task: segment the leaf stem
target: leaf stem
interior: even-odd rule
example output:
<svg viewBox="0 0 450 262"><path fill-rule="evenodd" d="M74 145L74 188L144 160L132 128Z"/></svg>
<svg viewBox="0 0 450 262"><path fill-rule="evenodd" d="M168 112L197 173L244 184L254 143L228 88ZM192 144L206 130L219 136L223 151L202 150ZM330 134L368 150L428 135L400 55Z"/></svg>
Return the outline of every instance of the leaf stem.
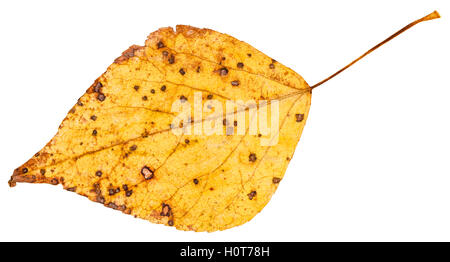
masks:
<svg viewBox="0 0 450 262"><path fill-rule="evenodd" d="M351 66L364 57L380 47L381 46L394 38L415 25L421 22L434 19L440 18L439 12L435 11L426 16L419 19L407 25L398 31L370 49L362 55L338 71L327 78L319 82L312 86L311 85L311 89L313 89L321 85L331 79L345 70Z"/></svg>

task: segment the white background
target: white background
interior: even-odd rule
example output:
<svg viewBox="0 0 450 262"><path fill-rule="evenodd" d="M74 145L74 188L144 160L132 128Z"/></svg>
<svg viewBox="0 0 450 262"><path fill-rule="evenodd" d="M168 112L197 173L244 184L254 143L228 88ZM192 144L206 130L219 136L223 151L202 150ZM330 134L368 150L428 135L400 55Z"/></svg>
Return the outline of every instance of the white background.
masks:
<svg viewBox="0 0 450 262"><path fill-rule="evenodd" d="M450 5L445 1L317 1L313 4L299 1L127 1L74 1L71 5L60 1L2 1L0 5L0 110L1 118L0 141L0 240L105 241L366 241L450 241L450 86L449 82L450 60ZM110 63L132 44L142 45L148 34L161 27L183 24L209 28L229 34L250 44L301 74L310 85L320 81L408 23L437 9L444 18L419 24L370 55L331 81L314 90L311 110L303 135L283 181L269 204L249 223L222 232L208 233L184 232L122 214L55 186L24 184L9 189L7 182L13 170L27 160L51 139L68 110Z"/></svg>

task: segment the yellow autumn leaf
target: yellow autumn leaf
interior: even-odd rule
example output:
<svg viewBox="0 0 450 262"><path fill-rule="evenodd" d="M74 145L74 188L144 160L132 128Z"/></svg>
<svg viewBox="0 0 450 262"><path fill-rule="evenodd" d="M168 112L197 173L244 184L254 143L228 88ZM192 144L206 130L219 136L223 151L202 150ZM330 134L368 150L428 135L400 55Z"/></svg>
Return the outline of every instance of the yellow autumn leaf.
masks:
<svg viewBox="0 0 450 262"><path fill-rule="evenodd" d="M14 171L9 183L12 187L18 182L62 184L64 189L78 193L104 205L152 222L165 224L182 230L205 231L222 230L243 224L253 218L268 202L280 183L302 133L310 106L312 89L301 76L247 44L227 35L208 29L200 29L189 26L177 26L175 31L171 28L162 28L150 34L144 46L131 46L97 79L69 112L53 139L33 157ZM436 12L407 26L400 33L416 23L438 17ZM347 67L378 47L376 46ZM318 86L338 73L313 86Z"/></svg>

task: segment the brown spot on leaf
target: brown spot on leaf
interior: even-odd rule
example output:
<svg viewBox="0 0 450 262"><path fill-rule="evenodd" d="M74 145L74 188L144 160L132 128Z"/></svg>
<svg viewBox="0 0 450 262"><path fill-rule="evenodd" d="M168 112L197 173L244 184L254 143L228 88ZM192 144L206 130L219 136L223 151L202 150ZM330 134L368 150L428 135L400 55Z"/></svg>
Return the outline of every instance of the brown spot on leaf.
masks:
<svg viewBox="0 0 450 262"><path fill-rule="evenodd" d="M91 120L96 121L97 120L97 116L93 115L90 117Z"/></svg>
<svg viewBox="0 0 450 262"><path fill-rule="evenodd" d="M166 86L164 85L163 85L160 90L164 92L166 90Z"/></svg>
<svg viewBox="0 0 450 262"><path fill-rule="evenodd" d="M168 204L164 204L163 202L162 206L162 210L160 214L162 216L168 216L168 218L171 214L171 208Z"/></svg>
<svg viewBox="0 0 450 262"><path fill-rule="evenodd" d="M99 93L101 94L98 94L97 99L102 102L103 101L107 98L106 97L103 93Z"/></svg>
<svg viewBox="0 0 450 262"><path fill-rule="evenodd" d="M272 63L268 65L270 66L269 67L270 69L274 69L275 67L276 66Z"/></svg>
<svg viewBox="0 0 450 262"><path fill-rule="evenodd" d="M188 99L183 95L181 96L180 97L180 102L183 103L187 101Z"/></svg>
<svg viewBox="0 0 450 262"><path fill-rule="evenodd" d="M239 80L235 80L231 82L231 85L234 86L239 86L240 83Z"/></svg>
<svg viewBox="0 0 450 262"><path fill-rule="evenodd" d="M238 64L237 62L237 67L242 69L244 66L245 65L241 62L239 62Z"/></svg>
<svg viewBox="0 0 450 262"><path fill-rule="evenodd" d="M179 71L179 72L181 75L185 75L186 72L185 71L182 67Z"/></svg>
<svg viewBox="0 0 450 262"><path fill-rule="evenodd" d="M137 145L133 145L130 147L130 151L135 151L137 149Z"/></svg>
<svg viewBox="0 0 450 262"><path fill-rule="evenodd" d="M103 173L101 173L103 172L99 170L98 171L97 170L95 174L97 177L101 177Z"/></svg>
<svg viewBox="0 0 450 262"><path fill-rule="evenodd" d="M250 162L254 162L258 159L257 158L255 153L251 153L249 156L249 160Z"/></svg>
<svg viewBox="0 0 450 262"><path fill-rule="evenodd" d="M27 173L28 171L28 167L27 169L26 167L22 169L22 173Z"/></svg>
<svg viewBox="0 0 450 262"><path fill-rule="evenodd" d="M128 49L123 52L121 56L115 59L114 63L120 63L125 61L132 57L134 57L136 53L136 51L140 50L144 48L143 46L133 45L128 48Z"/></svg>
<svg viewBox="0 0 450 262"><path fill-rule="evenodd" d="M173 220L169 220L168 223L169 226L173 226L174 224Z"/></svg>
<svg viewBox="0 0 450 262"><path fill-rule="evenodd" d="M275 185L276 184L280 183L281 179L282 178L274 177L273 177L272 181Z"/></svg>
<svg viewBox="0 0 450 262"><path fill-rule="evenodd" d="M198 184L199 182L200 181L196 178L192 180L194 181L193 182L194 184Z"/></svg>
<svg viewBox="0 0 450 262"><path fill-rule="evenodd" d="M52 178L50 182L52 185L56 185L59 184L59 180L56 178Z"/></svg>
<svg viewBox="0 0 450 262"><path fill-rule="evenodd" d="M163 48L165 47L164 43L161 41L160 41L157 43L157 47L158 49Z"/></svg>
<svg viewBox="0 0 450 262"><path fill-rule="evenodd" d="M77 187L75 186L76 187L71 187L66 189L66 190L71 192L75 192Z"/></svg>
<svg viewBox="0 0 450 262"><path fill-rule="evenodd" d="M97 82L93 89L94 92L98 93L102 90L101 89L103 86L101 82Z"/></svg>
<svg viewBox="0 0 450 262"><path fill-rule="evenodd" d="M304 120L304 114L297 114L295 115L296 119L296 122L300 122Z"/></svg>
<svg viewBox="0 0 450 262"><path fill-rule="evenodd" d="M144 179L149 180L153 178L154 176L154 171L152 171L149 167L145 166L141 169L141 174L143 175Z"/></svg>
<svg viewBox="0 0 450 262"><path fill-rule="evenodd" d="M168 60L169 64L174 64L175 62L175 58L173 54L171 54Z"/></svg>
<svg viewBox="0 0 450 262"><path fill-rule="evenodd" d="M45 169L40 169L40 171L41 175L45 175L46 171Z"/></svg>
<svg viewBox="0 0 450 262"><path fill-rule="evenodd" d="M229 72L227 68L223 67L224 68L219 69L219 74L222 76L226 76L228 73Z"/></svg>
<svg viewBox="0 0 450 262"><path fill-rule="evenodd" d="M136 84L133 88L136 90L134 91L138 91L140 87L137 85Z"/></svg>
<svg viewBox="0 0 450 262"><path fill-rule="evenodd" d="M92 132L92 135L95 136L96 136L98 132L96 132L98 131L94 129Z"/></svg>
<svg viewBox="0 0 450 262"><path fill-rule="evenodd" d="M126 196L129 197L132 195L133 191L132 190L128 190L127 192L126 190Z"/></svg>
<svg viewBox="0 0 450 262"><path fill-rule="evenodd" d="M252 191L248 194L247 195L250 200L254 200L253 199L257 194L257 192L256 191Z"/></svg>
<svg viewBox="0 0 450 262"><path fill-rule="evenodd" d="M118 209L118 207L114 202L110 202L110 204L109 202L107 206L114 209Z"/></svg>

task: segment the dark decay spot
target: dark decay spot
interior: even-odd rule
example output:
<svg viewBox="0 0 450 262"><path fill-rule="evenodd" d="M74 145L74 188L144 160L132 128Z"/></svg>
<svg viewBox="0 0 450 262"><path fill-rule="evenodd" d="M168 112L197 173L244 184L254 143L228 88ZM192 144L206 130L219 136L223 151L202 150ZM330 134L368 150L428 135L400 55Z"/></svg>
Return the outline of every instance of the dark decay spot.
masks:
<svg viewBox="0 0 450 262"><path fill-rule="evenodd" d="M135 151L137 149L137 145L133 145L130 147L130 151Z"/></svg>
<svg viewBox="0 0 450 262"><path fill-rule="evenodd" d="M92 135L95 136L96 136L98 132L96 132L98 131L94 129L92 132Z"/></svg>
<svg viewBox="0 0 450 262"><path fill-rule="evenodd" d="M171 54L168 60L169 64L174 64L175 62L175 58L173 54Z"/></svg>
<svg viewBox="0 0 450 262"><path fill-rule="evenodd" d="M40 156L40 153L38 152L33 156L38 157Z"/></svg>
<svg viewBox="0 0 450 262"><path fill-rule="evenodd" d="M98 170L98 172L97 170L95 174L97 177L101 177L102 175L102 171Z"/></svg>
<svg viewBox="0 0 450 262"><path fill-rule="evenodd" d="M96 201L103 204L105 203L105 198L103 196L99 195L96 197Z"/></svg>
<svg viewBox="0 0 450 262"><path fill-rule="evenodd" d="M224 68L219 69L219 74L222 76L226 76L228 73L229 72L227 68L223 67Z"/></svg>
<svg viewBox="0 0 450 262"><path fill-rule="evenodd" d="M128 197L130 197L132 195L133 191L131 190L127 190L129 191L126 191L125 195Z"/></svg>
<svg viewBox="0 0 450 262"><path fill-rule="evenodd" d="M77 100L77 105L79 106L83 106L84 104L79 100Z"/></svg>
<svg viewBox="0 0 450 262"><path fill-rule="evenodd" d="M102 102L103 101L104 101L106 97L105 96L103 93L99 93L101 94L98 94L97 99Z"/></svg>
<svg viewBox="0 0 450 262"><path fill-rule="evenodd" d="M237 65L238 68L243 68L244 66L245 65L241 62L237 63Z"/></svg>
<svg viewBox="0 0 450 262"><path fill-rule="evenodd" d="M174 224L173 220L169 220L168 223L169 226L173 226Z"/></svg>
<svg viewBox="0 0 450 262"><path fill-rule="evenodd" d="M50 182L52 185L57 185L59 182L57 178L52 178Z"/></svg>
<svg viewBox="0 0 450 262"><path fill-rule="evenodd" d="M236 127L238 124L239 123L235 120L233 123L234 126Z"/></svg>
<svg viewBox="0 0 450 262"><path fill-rule="evenodd" d="M182 67L179 71L179 72L181 75L185 75L186 72L185 71Z"/></svg>
<svg viewBox="0 0 450 262"><path fill-rule="evenodd" d="M277 61L275 59L271 59L272 61L272 63L276 63Z"/></svg>
<svg viewBox="0 0 450 262"><path fill-rule="evenodd" d="M109 204L108 202L108 207L115 209L119 208L118 207L115 203L111 202Z"/></svg>
<svg viewBox="0 0 450 262"><path fill-rule="evenodd" d="M190 143L190 140L189 139L185 139L185 143L188 144Z"/></svg>
<svg viewBox="0 0 450 262"><path fill-rule="evenodd" d="M256 191L252 191L247 195L250 200L252 200L257 194L257 192Z"/></svg>
<svg viewBox="0 0 450 262"><path fill-rule="evenodd" d="M164 204L163 202L162 206L162 210L160 214L162 216L168 216L168 218L171 214L171 208L168 204Z"/></svg>
<svg viewBox="0 0 450 262"><path fill-rule="evenodd" d="M169 53L168 53L165 49L162 53L164 57L167 57Z"/></svg>
<svg viewBox="0 0 450 262"><path fill-rule="evenodd" d="M194 178L196 179L193 179L193 183L196 184L197 184L199 183L198 179Z"/></svg>
<svg viewBox="0 0 450 262"><path fill-rule="evenodd" d="M159 49L165 47L164 43L161 41L160 40L157 44L157 48Z"/></svg>
<svg viewBox="0 0 450 262"><path fill-rule="evenodd" d="M93 115L90 117L91 120L96 121L97 120L97 116Z"/></svg>
<svg viewBox="0 0 450 262"><path fill-rule="evenodd" d="M66 191L75 192L77 187L71 187L66 189L68 190Z"/></svg>
<svg viewBox="0 0 450 262"><path fill-rule="evenodd" d="M261 137L263 135L259 133L258 136L259 137Z"/></svg>
<svg viewBox="0 0 450 262"><path fill-rule="evenodd" d="M231 85L234 86L239 86L240 83L239 80L235 80L231 82Z"/></svg>
<svg viewBox="0 0 450 262"><path fill-rule="evenodd" d="M295 115L296 119L296 122L300 122L303 121L304 117L304 114L297 114Z"/></svg>
<svg viewBox="0 0 450 262"><path fill-rule="evenodd" d="M155 90L153 89L151 89L151 93L154 94L155 94Z"/></svg>
<svg viewBox="0 0 450 262"><path fill-rule="evenodd" d="M166 90L166 86L164 85L163 85L160 90L164 92Z"/></svg>
<svg viewBox="0 0 450 262"><path fill-rule="evenodd" d="M250 53L248 53L247 56L250 57L253 55Z"/></svg>
<svg viewBox="0 0 450 262"><path fill-rule="evenodd" d="M249 156L249 160L250 162L254 162L258 159L257 158L255 153L251 153Z"/></svg>
<svg viewBox="0 0 450 262"><path fill-rule="evenodd" d="M270 69L274 69L275 67L276 66L272 63L268 65L270 66L269 67Z"/></svg>
<svg viewBox="0 0 450 262"><path fill-rule="evenodd" d="M40 169L40 171L41 175L45 175L46 171L45 169Z"/></svg>
<svg viewBox="0 0 450 262"><path fill-rule="evenodd" d="M223 124L225 127L228 123L229 122L225 119L223 119Z"/></svg>
<svg viewBox="0 0 450 262"><path fill-rule="evenodd" d="M115 194L115 190L113 189L109 189L109 195L111 196Z"/></svg>
<svg viewBox="0 0 450 262"><path fill-rule="evenodd" d="M128 191L128 186L129 185L125 184L123 185L122 186L122 187L124 191Z"/></svg>
<svg viewBox="0 0 450 262"><path fill-rule="evenodd" d="M23 168L22 171L22 173L27 173L28 172L28 168Z"/></svg>
<svg viewBox="0 0 450 262"><path fill-rule="evenodd" d="M153 178L154 176L154 171L152 171L149 167L145 166L141 169L141 174L143 175L144 179L148 180Z"/></svg>
<svg viewBox="0 0 450 262"><path fill-rule="evenodd" d="M136 91L138 91L140 87L136 85L133 87L135 90Z"/></svg>
<svg viewBox="0 0 450 262"><path fill-rule="evenodd" d="M181 98L180 99L181 103L183 103L187 101L188 99L183 95L179 97Z"/></svg>
<svg viewBox="0 0 450 262"><path fill-rule="evenodd" d="M142 100L145 101L149 100L148 99L148 97L146 96L142 96Z"/></svg>
<svg viewBox="0 0 450 262"><path fill-rule="evenodd" d="M276 184L280 183L281 179L282 178L274 177L273 177L272 181L275 185Z"/></svg>
<svg viewBox="0 0 450 262"><path fill-rule="evenodd" d="M201 72L200 71L200 66L198 66L196 70L197 73Z"/></svg>
<svg viewBox="0 0 450 262"><path fill-rule="evenodd" d="M99 93L101 89L103 86L100 82L96 82L98 83L94 86L94 89L93 87L94 92Z"/></svg>
<svg viewBox="0 0 450 262"><path fill-rule="evenodd" d="M210 187L209 190L212 191L215 189L212 187Z"/></svg>
<svg viewBox="0 0 450 262"><path fill-rule="evenodd" d="M212 99L213 97L212 93L211 95L210 93L207 97L208 100Z"/></svg>

